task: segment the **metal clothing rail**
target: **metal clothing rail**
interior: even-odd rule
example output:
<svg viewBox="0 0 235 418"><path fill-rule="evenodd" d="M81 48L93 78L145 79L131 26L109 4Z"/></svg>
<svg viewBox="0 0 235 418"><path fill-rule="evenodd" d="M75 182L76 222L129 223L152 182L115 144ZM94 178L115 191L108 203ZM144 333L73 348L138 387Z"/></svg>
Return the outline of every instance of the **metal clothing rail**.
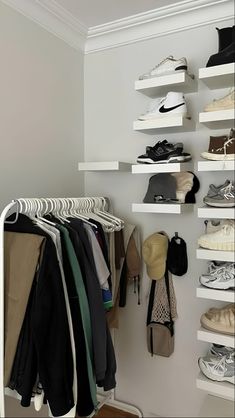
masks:
<svg viewBox="0 0 235 418"><path fill-rule="evenodd" d="M12 223L16 222L19 213L26 213L26 205L24 209L23 203L32 203L31 209L33 210L33 203L41 201L41 209L45 204L48 210L47 202L51 202L60 204L64 203L67 210L71 202L77 202L76 210L79 210L79 203L80 205L81 213L88 209L95 209L104 210L105 205L109 206L109 202L107 198L95 198L89 197L85 198L81 197L81 198L27 198L23 199L23 198L15 200L5 206L0 216L0 418L5 418L5 399L4 376L4 224L8 216L15 214L15 218L10 222ZM99 400L98 409L102 407L105 404L117 408L133 414L139 417L143 417L142 413L136 406L116 400L115 389L106 394L98 394ZM113 342L114 340L114 332L113 334ZM8 391L7 395L9 395Z"/></svg>

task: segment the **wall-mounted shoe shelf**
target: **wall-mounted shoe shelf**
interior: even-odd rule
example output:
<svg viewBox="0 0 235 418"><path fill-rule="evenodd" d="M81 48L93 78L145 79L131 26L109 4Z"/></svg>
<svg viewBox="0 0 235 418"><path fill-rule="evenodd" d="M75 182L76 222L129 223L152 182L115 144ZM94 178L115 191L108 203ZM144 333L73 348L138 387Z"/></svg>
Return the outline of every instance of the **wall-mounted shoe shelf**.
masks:
<svg viewBox="0 0 235 418"><path fill-rule="evenodd" d="M234 290L229 290L211 289L203 286L199 286L196 290L196 294L198 298L214 300L228 302L235 302L235 294Z"/></svg>
<svg viewBox="0 0 235 418"><path fill-rule="evenodd" d="M210 129L218 129L229 128L233 127L234 123L234 121L235 109L230 109L228 110L222 110L210 112L205 112L199 113L199 122L205 125L206 126Z"/></svg>
<svg viewBox="0 0 235 418"><path fill-rule="evenodd" d="M185 171L192 171L193 169L193 164L190 162L185 162L183 163L178 163L158 164L138 164L132 165L132 173L135 174L143 174L162 173L169 173Z"/></svg>
<svg viewBox="0 0 235 418"><path fill-rule="evenodd" d="M129 163L117 161L107 161L103 162L79 162L78 165L78 170L81 171L127 171L131 172L131 164Z"/></svg>
<svg viewBox="0 0 235 418"><path fill-rule="evenodd" d="M192 131L195 130L195 125L192 119L186 118L180 115L174 115L176 116L158 118L153 120L144 121L138 120L134 121L133 126L134 130L149 134L154 134L164 132L162 133L167 133L167 132L171 133Z"/></svg>
<svg viewBox="0 0 235 418"><path fill-rule="evenodd" d="M225 64L211 67L201 68L199 70L199 79L211 89L220 89L229 87L233 86L234 82L235 68L235 63L228 63L230 64Z"/></svg>
<svg viewBox="0 0 235 418"><path fill-rule="evenodd" d="M198 249L197 250L197 259L211 260L220 261L234 262L235 258L235 256L233 251L223 251L209 250L200 248Z"/></svg>
<svg viewBox="0 0 235 418"><path fill-rule="evenodd" d="M194 76L190 76L187 72L180 72L178 73L170 74L156 77L143 80L137 80L135 83L135 90L144 94L150 97L163 97L169 90L187 93L195 92L197 89L197 83Z"/></svg>
<svg viewBox="0 0 235 418"><path fill-rule="evenodd" d="M152 213L173 214L181 214L189 211L192 210L193 206L192 204L161 204L155 203L157 204L145 203L133 203L132 206L132 212L147 213Z"/></svg>
<svg viewBox="0 0 235 418"><path fill-rule="evenodd" d="M210 331L205 329L201 327L197 332L197 339L201 341L218 344L234 348L235 346L235 340L233 335L228 335L217 332Z"/></svg>
<svg viewBox="0 0 235 418"><path fill-rule="evenodd" d="M234 385L228 382L218 382L210 380L201 373L200 373L198 377L196 382L197 388L202 390L209 394L220 397L226 399L234 401L235 397Z"/></svg>
<svg viewBox="0 0 235 418"><path fill-rule="evenodd" d="M234 171L235 169L235 162L234 160L224 161L213 161L208 160L204 161L199 161L198 164L198 171Z"/></svg>
<svg viewBox="0 0 235 418"><path fill-rule="evenodd" d="M205 207L198 208L198 217L201 218L206 218L229 219L233 219L235 214L235 208L221 208L205 206Z"/></svg>

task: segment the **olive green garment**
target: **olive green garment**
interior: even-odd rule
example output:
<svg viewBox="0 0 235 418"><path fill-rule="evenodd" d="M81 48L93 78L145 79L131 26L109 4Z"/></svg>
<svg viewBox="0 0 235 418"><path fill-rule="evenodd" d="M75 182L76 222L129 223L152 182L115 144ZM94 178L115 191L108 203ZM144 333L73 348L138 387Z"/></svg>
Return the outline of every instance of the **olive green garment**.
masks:
<svg viewBox="0 0 235 418"><path fill-rule="evenodd" d="M90 314L87 296L80 268L73 245L70 239L69 234L66 228L60 225L56 225L61 232L62 236L64 240L67 253L70 263L73 275L78 296L80 308L86 348L86 352L87 364L89 383L91 394L92 401L95 409L97 408L97 404L96 387L95 378L93 370L93 365L92 361L93 357L92 332Z"/></svg>

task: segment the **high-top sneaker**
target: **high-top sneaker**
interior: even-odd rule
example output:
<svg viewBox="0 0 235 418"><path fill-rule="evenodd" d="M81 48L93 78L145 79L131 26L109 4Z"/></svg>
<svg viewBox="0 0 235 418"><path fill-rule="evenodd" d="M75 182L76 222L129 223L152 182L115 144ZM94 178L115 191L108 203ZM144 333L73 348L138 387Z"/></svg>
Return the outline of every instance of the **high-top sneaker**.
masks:
<svg viewBox="0 0 235 418"><path fill-rule="evenodd" d="M234 160L235 158L235 130L231 129L229 137L225 135L221 136L210 136L210 139L208 152L204 152L200 155L206 159L219 161L220 160Z"/></svg>
<svg viewBox="0 0 235 418"><path fill-rule="evenodd" d="M155 103L153 101L152 107L144 114L139 116L138 120L151 120L160 118L165 117L171 117L172 115L176 115L187 116L187 110L185 98L183 93L177 92L168 92L165 98L161 99L159 102L158 98Z"/></svg>

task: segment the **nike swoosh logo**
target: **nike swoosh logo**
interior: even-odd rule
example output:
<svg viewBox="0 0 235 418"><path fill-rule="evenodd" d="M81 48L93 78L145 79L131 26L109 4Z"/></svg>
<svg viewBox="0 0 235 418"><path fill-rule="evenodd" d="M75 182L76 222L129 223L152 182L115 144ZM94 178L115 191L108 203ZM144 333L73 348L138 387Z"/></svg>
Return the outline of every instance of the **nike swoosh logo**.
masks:
<svg viewBox="0 0 235 418"><path fill-rule="evenodd" d="M179 107L184 105L186 103L182 103L180 104L172 107L166 108L165 109L164 104L159 110L159 112L162 113L166 113L171 111Z"/></svg>

